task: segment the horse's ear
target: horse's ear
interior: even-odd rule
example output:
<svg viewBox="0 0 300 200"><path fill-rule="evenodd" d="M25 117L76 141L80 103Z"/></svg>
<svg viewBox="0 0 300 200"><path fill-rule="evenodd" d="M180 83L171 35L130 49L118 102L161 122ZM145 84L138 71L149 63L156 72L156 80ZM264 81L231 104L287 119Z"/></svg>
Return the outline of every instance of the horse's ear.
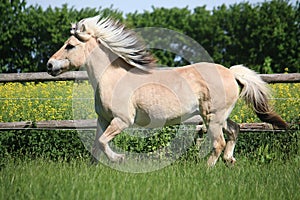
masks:
<svg viewBox="0 0 300 200"><path fill-rule="evenodd" d="M82 24L80 28L80 32L82 32L83 33L87 31L85 24Z"/></svg>
<svg viewBox="0 0 300 200"><path fill-rule="evenodd" d="M81 40L86 41L90 39L93 35L93 31L90 29L84 24L79 24L74 31L74 34Z"/></svg>
<svg viewBox="0 0 300 200"><path fill-rule="evenodd" d="M75 35L76 27L77 27L76 23L71 23L70 33L73 35Z"/></svg>
<svg viewBox="0 0 300 200"><path fill-rule="evenodd" d="M93 36L91 34L83 32L80 32L76 34L78 38L79 39L83 41L87 41Z"/></svg>

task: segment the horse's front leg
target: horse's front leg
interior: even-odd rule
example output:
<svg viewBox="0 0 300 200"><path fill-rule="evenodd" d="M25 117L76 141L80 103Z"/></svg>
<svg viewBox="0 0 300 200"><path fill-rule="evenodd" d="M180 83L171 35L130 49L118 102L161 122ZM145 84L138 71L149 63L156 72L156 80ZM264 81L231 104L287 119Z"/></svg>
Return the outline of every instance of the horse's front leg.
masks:
<svg viewBox="0 0 300 200"><path fill-rule="evenodd" d="M110 123L105 120L104 120L100 117L98 117L97 124L97 128L96 135L93 146L91 151L92 153L92 157L91 162L95 164L99 162L98 161L100 154L101 151L100 146L99 139L103 133L107 128L109 124Z"/></svg>
<svg viewBox="0 0 300 200"><path fill-rule="evenodd" d="M109 159L114 162L119 162L124 160L125 159L125 155L123 154L118 154L116 153L110 148L108 143L117 135L123 130L129 126L129 125L119 118L114 118L110 123L110 124L98 140L100 145L101 150L102 150Z"/></svg>

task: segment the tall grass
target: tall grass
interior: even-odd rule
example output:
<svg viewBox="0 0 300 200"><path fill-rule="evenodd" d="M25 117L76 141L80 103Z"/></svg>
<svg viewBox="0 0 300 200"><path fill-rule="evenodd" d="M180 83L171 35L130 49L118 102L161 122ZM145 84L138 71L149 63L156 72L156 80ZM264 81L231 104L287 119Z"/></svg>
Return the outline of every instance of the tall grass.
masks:
<svg viewBox="0 0 300 200"><path fill-rule="evenodd" d="M220 162L215 168L207 169L205 162L178 162L161 170L148 173L140 174L127 173L116 171L103 165L91 166L84 160L80 160L68 162L52 162L48 160L38 159L33 161L14 161L10 160L0 172L0 199L16 199L20 200L25 199L107 199L170 199L174 200L179 199L278 199L300 199L299 186L300 175L299 160L285 163L275 163L264 165L257 165L242 161L238 165L233 168L228 168Z"/></svg>

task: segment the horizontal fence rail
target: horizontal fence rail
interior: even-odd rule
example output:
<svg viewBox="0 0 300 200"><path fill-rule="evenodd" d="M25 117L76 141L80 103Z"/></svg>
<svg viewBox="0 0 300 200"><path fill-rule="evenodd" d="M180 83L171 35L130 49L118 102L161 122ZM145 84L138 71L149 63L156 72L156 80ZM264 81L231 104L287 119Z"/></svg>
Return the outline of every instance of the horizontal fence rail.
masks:
<svg viewBox="0 0 300 200"><path fill-rule="evenodd" d="M13 73L9 74L9 73L0 74L0 83L15 82L35 82L54 81L65 81L84 80L88 80L88 76L86 71L70 71L72 72L67 72L56 77L54 77L45 72L31 73L17 73L19 74Z"/></svg>
<svg viewBox="0 0 300 200"><path fill-rule="evenodd" d="M10 122L0 123L0 130L27 130L25 129L32 130L85 130L96 129L97 124L96 126L97 121L96 119L94 119L89 120L67 120L55 121L29 122L31 121L23 122ZM283 132L287 130L283 129L277 129L272 127L272 125L265 123L243 123L239 124L240 128L240 132L259 132L263 131L268 132ZM198 125L199 123L198 117L194 117L196 118L191 118L191 119L184 122L182 123L185 125ZM201 126L200 124L200 128L201 130Z"/></svg>
<svg viewBox="0 0 300 200"><path fill-rule="evenodd" d="M48 73L44 72L34 73L23 73L15 74L17 73L7 74L0 74L0 83L15 82L34 82L55 81L65 81L84 80L88 80L88 76L86 71L73 71L71 72L67 72L56 77L51 77ZM270 83L299 83L300 81L300 73L293 73L289 74L260 74L261 77L265 82Z"/></svg>

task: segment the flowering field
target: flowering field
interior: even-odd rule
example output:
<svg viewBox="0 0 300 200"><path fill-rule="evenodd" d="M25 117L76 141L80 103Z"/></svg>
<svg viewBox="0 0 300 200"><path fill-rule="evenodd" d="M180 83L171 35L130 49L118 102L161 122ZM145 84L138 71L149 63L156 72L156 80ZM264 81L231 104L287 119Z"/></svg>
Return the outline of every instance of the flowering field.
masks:
<svg viewBox="0 0 300 200"><path fill-rule="evenodd" d="M288 122L300 122L300 83L295 84L270 84L270 86L273 96L270 100L270 102L273 106L274 110L285 120ZM238 104L235 107L231 115L231 119L239 123L244 123L261 122L256 116L252 109L251 109L245 104L243 100L239 100Z"/></svg>
<svg viewBox="0 0 300 200"><path fill-rule="evenodd" d="M0 122L27 121L61 120L78 119L91 119L96 118L94 110L93 90L87 81L85 81L78 83L63 81L58 82L31 83L14 83L0 84ZM274 95L271 101L276 111L288 122L300 121L300 83L296 84L274 84L270 85ZM231 118L238 123L245 122L259 122L259 120L250 108L240 100L232 113Z"/></svg>
<svg viewBox="0 0 300 200"><path fill-rule="evenodd" d="M95 118L92 87L86 82L78 83L63 81L58 82L34 83L32 82L23 84L21 83L9 83L0 85L0 122L27 121L63 120L68 120L83 117L80 119L89 118ZM80 112L84 114L79 116Z"/></svg>

